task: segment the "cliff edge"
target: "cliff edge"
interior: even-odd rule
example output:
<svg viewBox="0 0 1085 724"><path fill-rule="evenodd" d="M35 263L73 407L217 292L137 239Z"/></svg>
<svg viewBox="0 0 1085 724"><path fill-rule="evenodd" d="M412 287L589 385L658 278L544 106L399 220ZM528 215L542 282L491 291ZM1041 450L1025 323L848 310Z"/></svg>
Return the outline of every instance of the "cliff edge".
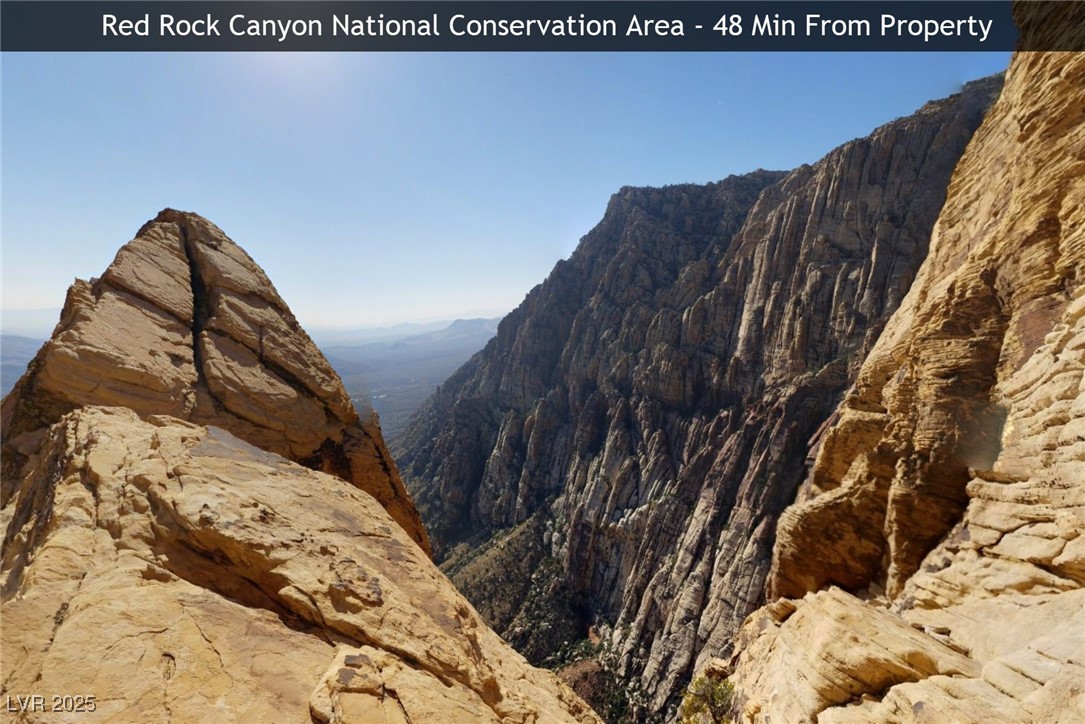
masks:
<svg viewBox="0 0 1085 724"><path fill-rule="evenodd" d="M672 712L697 665L712 656L727 656L742 621L759 605L770 566L777 517L792 501L807 468L808 444L833 413L892 312L900 305L922 261L954 167L1000 88L998 77L981 80L839 147L814 164L787 173L760 171L711 184L623 189L613 197L601 222L583 238L576 251L501 322L496 338L442 386L398 440L397 458L436 544L437 560L491 624L532 661L559 664L587 644L591 625L602 632L601 652L617 686L626 686L631 707L655 714Z"/></svg>
<svg viewBox="0 0 1085 724"><path fill-rule="evenodd" d="M780 518L768 588L771 597L785 596L752 615L739 635L732 678L743 721L908 721L1085 721L1085 191L1085 55L1031 52L1014 55L1001 96L957 167L925 262L904 302L889 322L817 449L815 465L796 502ZM1054 14L1033 27L1055 30L1081 22L1081 11L1072 4L1047 4Z"/></svg>

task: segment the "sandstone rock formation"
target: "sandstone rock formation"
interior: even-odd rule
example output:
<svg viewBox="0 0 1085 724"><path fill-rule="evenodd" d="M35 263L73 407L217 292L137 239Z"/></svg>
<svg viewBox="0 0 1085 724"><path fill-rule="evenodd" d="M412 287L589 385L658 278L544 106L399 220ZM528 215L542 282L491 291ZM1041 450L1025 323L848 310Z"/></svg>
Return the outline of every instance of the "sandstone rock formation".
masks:
<svg viewBox="0 0 1085 724"><path fill-rule="evenodd" d="M893 684L937 676L977 676L980 667L975 661L913 628L896 616L872 607L836 588L817 593L800 602L782 599L755 612L747 622L737 643L752 671L742 684L742 692L748 700L762 703L763 710L749 713L769 721L794 722L809 721L819 702L847 703L868 694L878 694ZM786 670L791 674L784 680L778 680L775 675Z"/></svg>
<svg viewBox="0 0 1085 724"><path fill-rule="evenodd" d="M340 478L311 470L242 441L223 430L154 414L143 419L125 408L85 407L67 414L40 435L36 451L27 451L25 471L4 508L2 678L8 702L37 693L51 709L55 695L88 713L25 712L21 721L196 722L590 722L598 719L551 673L533 669L489 629L417 545L373 497Z"/></svg>
<svg viewBox="0 0 1085 724"><path fill-rule="evenodd" d="M1085 721L1085 57L1081 53L1017 53L1007 74L1005 89L957 167L931 242L930 253L910 291L875 346L821 443L799 501L781 517L768 592L802 600L776 602L751 617L744 628L732 677L745 721L904 722ZM1082 25L1081 6L1047 3L1031 31L1057 32Z"/></svg>
<svg viewBox="0 0 1085 724"><path fill-rule="evenodd" d="M250 257L213 224L195 214L166 210L138 231L99 279L76 282L70 287L58 327L2 406L4 480L0 489L0 506L6 506L18 483L17 470L39 443L46 428L68 412L84 405L122 405L142 415L161 414L220 427L256 446L348 480L375 497L424 550L429 551L428 538L374 421L360 421L338 376L299 325L267 277Z"/></svg>
<svg viewBox="0 0 1085 724"><path fill-rule="evenodd" d="M608 625L611 662L649 712L667 711L699 661L728 653L741 621L761 602L776 522L805 473L808 443L831 414L888 318L903 298L924 255L951 173L1000 84L990 78L835 150L818 163L785 174L762 171L710 185L623 190L613 198L602 221L500 327L496 338L439 389L397 444L397 458L432 535L444 568L498 631L536 662L558 654L563 642L583 636L590 621Z"/></svg>

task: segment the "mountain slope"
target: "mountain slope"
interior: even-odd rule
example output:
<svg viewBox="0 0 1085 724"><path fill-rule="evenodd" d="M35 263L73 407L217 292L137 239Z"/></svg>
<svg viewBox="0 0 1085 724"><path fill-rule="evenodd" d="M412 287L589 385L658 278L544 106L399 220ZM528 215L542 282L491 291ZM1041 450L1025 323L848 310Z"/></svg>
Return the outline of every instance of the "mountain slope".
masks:
<svg viewBox="0 0 1085 724"><path fill-rule="evenodd" d="M1085 58L1079 53L1026 53L1014 55L1004 91L958 166L926 260L910 292L870 354L819 450L799 501L780 518L769 593L803 600L780 600L757 612L744 628L733 675L744 720L850 722L951 720L960 722L1085 721L1085 152ZM1045 4L1025 32L1056 32L1080 27L1084 17L1079 4ZM844 616L852 624L847 639L826 632Z"/></svg>
<svg viewBox="0 0 1085 724"><path fill-rule="evenodd" d="M80 696L86 721L310 721L346 723L432 721L596 721L588 708L551 673L533 669L493 633L375 499L339 478L313 471L242 442L225 431L158 415L145 421L124 408L83 407L48 429L37 457L7 508L3 566L3 634L4 688L11 693ZM26 721L52 721L57 714L36 711ZM84 695L95 697L88 710Z"/></svg>
<svg viewBox="0 0 1085 724"><path fill-rule="evenodd" d="M612 199L603 220L499 328L497 337L440 388L401 440L400 463L448 573L502 635L535 661L544 660L596 622L608 629L609 667L628 681L648 712L670 708L699 659L726 652L743 618L760 603L777 519L804 476L808 443L831 413L887 319L903 298L923 257L952 169L999 87L990 78L839 148L817 163L786 174L761 172L708 185L623 190Z"/></svg>

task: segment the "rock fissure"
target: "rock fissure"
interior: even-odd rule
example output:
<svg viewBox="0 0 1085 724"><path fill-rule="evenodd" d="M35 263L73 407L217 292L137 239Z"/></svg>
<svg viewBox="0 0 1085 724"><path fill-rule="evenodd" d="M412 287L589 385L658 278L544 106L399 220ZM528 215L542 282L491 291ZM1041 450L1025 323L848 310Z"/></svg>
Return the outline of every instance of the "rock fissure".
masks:
<svg viewBox="0 0 1085 724"><path fill-rule="evenodd" d="M199 623L192 615L186 613L186 616L196 629L202 638L212 650L215 654L223 673L228 673L229 670L224 661L220 652L212 640L208 637Z"/></svg>
<svg viewBox="0 0 1085 724"><path fill-rule="evenodd" d="M175 222L180 233L182 245L189 269L189 281L192 297L192 307L191 334L193 363L196 375L196 386L214 397L206 379L205 362L202 349L202 338L213 312L208 292L198 265L196 241L192 236L189 226L182 217Z"/></svg>
<svg viewBox="0 0 1085 724"><path fill-rule="evenodd" d="M14 432L36 435L71 410L95 404L127 407L144 416L168 415L221 428L257 447L343 478L376 497L424 550L429 550L428 539L374 420L361 422L338 376L296 321L261 269L216 226L194 214L167 209L142 227L96 283L77 282L71 289L55 337L40 350L24 378L4 401L3 479L0 505L5 505L24 457L12 443Z"/></svg>
<svg viewBox="0 0 1085 724"><path fill-rule="evenodd" d="M405 720L406 724L414 724L414 723L408 712L394 690L382 689L382 696L386 695L392 699Z"/></svg>

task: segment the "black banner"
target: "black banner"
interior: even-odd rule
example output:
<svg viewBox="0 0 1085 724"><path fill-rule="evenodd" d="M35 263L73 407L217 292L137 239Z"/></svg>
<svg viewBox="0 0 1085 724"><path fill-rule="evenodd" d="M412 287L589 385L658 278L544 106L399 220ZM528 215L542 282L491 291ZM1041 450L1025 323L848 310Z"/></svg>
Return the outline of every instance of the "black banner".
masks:
<svg viewBox="0 0 1085 724"><path fill-rule="evenodd" d="M151 2L138 0L33 2L26 0L0 0L0 47L5 51L762 51L953 51L1082 50L1085 46L1084 3L1060 1L1011 3L1007 0L827 1L748 0L744 2L664 1L437 1L361 2L177 1Z"/></svg>

